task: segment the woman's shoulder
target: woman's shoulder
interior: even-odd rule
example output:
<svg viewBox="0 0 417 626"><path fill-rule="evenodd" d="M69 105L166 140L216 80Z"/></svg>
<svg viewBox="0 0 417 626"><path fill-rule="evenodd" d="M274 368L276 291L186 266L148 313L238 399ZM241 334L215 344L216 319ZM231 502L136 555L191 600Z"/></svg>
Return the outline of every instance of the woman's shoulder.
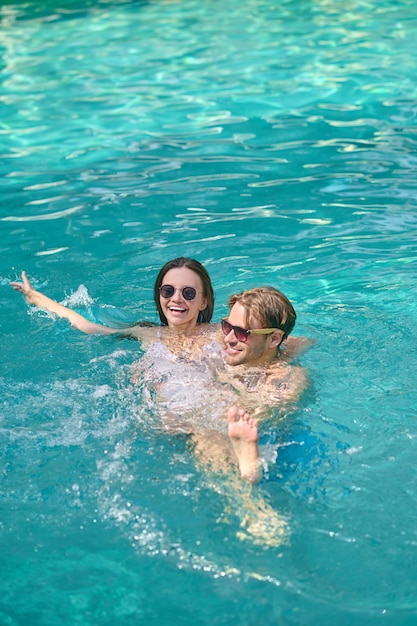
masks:
<svg viewBox="0 0 417 626"><path fill-rule="evenodd" d="M137 340L142 342L149 343L153 342L159 339L162 328L160 325L144 321L146 322L139 322L133 325L119 330L119 335L128 338Z"/></svg>

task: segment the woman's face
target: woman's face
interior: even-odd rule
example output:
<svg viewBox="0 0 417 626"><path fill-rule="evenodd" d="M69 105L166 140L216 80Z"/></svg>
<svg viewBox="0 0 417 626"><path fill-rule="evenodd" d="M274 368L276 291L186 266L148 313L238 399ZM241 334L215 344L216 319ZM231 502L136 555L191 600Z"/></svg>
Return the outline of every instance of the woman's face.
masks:
<svg viewBox="0 0 417 626"><path fill-rule="evenodd" d="M169 327L187 331L193 329L197 324L199 313L207 307L207 300L203 295L203 285L200 277L192 270L186 267L170 269L165 275L162 281L162 286L171 285L174 289L174 293L169 297L163 297L161 293L165 290L160 290L160 302L163 313L167 320ZM183 294L184 287L191 287L195 289L196 295L194 299L190 300L186 299Z"/></svg>

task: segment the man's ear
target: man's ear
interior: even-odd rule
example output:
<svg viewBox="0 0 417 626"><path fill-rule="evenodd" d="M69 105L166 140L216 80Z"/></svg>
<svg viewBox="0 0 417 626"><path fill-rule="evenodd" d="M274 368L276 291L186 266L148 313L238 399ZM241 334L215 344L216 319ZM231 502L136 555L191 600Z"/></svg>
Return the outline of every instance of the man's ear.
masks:
<svg viewBox="0 0 417 626"><path fill-rule="evenodd" d="M282 331L278 330L271 335L270 343L270 347L273 348L279 348L281 345L284 339L284 334Z"/></svg>

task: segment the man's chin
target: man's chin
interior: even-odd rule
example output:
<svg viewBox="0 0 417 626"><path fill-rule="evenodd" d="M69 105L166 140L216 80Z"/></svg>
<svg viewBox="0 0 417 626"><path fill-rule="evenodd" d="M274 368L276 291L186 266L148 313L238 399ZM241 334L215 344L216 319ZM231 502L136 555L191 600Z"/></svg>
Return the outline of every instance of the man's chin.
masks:
<svg viewBox="0 0 417 626"><path fill-rule="evenodd" d="M225 361L227 365L240 365L242 362L242 358L240 354L231 355L226 353Z"/></svg>

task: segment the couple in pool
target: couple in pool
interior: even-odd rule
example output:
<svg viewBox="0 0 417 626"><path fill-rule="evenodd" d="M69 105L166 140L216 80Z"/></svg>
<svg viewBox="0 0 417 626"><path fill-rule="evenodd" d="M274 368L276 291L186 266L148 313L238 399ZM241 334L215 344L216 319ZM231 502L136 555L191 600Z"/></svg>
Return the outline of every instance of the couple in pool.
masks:
<svg viewBox="0 0 417 626"><path fill-rule="evenodd" d="M158 343L164 346L174 363L207 363L212 358L215 365L212 370L212 381L204 381L205 389L210 395L212 383L222 390L229 389L227 416L228 432L226 436L209 428L196 428L190 430L196 452L202 463L211 466L217 471L223 471L231 465L237 465L243 479L253 484L262 478L262 465L258 445L258 419L271 407L294 402L305 388L304 369L289 363L290 357L302 348L303 339L289 338L297 318L290 301L279 291L271 287L254 288L231 296L229 300L229 315L218 325L210 323L214 307L214 294L208 271L197 261L183 256L165 264L157 276L154 287L154 299L162 325L137 324L123 329L110 328L90 321L78 313L55 301L33 288L24 271L21 282L12 282L11 287L23 294L29 304L45 309L69 321L72 326L87 334L116 335L140 340L145 350ZM236 405L243 402L243 408ZM202 405L199 411L206 411Z"/></svg>

